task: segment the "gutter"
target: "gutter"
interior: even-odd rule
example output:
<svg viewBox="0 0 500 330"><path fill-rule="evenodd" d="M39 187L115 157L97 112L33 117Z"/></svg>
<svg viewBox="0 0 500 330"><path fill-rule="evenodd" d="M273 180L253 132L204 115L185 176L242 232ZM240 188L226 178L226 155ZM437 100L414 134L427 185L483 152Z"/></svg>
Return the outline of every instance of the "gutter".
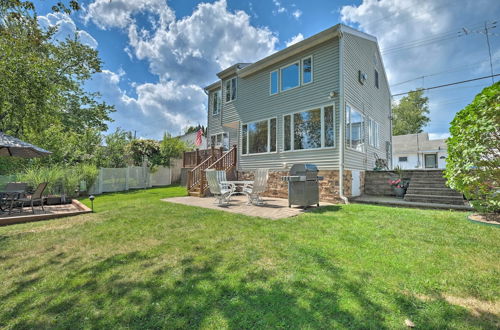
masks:
<svg viewBox="0 0 500 330"><path fill-rule="evenodd" d="M339 99L340 114L339 137L339 197L343 200L345 204L349 204L348 198L344 194L344 163L345 141L345 122L344 81L344 40L343 36L342 25L339 30L339 68L340 72L339 77L339 84L340 88Z"/></svg>

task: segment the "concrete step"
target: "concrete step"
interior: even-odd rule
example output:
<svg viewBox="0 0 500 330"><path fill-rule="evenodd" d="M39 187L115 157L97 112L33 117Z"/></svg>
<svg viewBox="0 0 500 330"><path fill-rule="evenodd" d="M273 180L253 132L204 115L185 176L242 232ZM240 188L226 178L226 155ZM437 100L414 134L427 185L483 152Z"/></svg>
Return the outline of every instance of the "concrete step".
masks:
<svg viewBox="0 0 500 330"><path fill-rule="evenodd" d="M407 194L427 195L431 195L448 196L462 197L462 194L452 189L448 188L441 188L417 187L413 187L411 184L410 186L407 190Z"/></svg>
<svg viewBox="0 0 500 330"><path fill-rule="evenodd" d="M449 188L442 182L426 182L428 183L420 182L415 182L411 181L409 185L409 188Z"/></svg>
<svg viewBox="0 0 500 330"><path fill-rule="evenodd" d="M405 201L415 202L432 203L446 204L459 205L464 205L465 201L462 197L452 196L425 195L415 194L409 194L407 193L404 198Z"/></svg>

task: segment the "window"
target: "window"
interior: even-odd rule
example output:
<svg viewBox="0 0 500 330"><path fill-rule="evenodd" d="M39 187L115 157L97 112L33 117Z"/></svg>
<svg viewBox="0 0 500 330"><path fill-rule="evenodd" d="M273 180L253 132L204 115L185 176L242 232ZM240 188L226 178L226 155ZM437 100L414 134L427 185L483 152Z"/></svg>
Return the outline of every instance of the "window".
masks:
<svg viewBox="0 0 500 330"><path fill-rule="evenodd" d="M255 122L242 125L242 154L254 154L271 152L275 152L277 147L276 144L276 118L272 118L272 119Z"/></svg>
<svg viewBox="0 0 500 330"><path fill-rule="evenodd" d="M312 57L309 57L302 60L302 84L307 84L311 82L312 82Z"/></svg>
<svg viewBox="0 0 500 330"><path fill-rule="evenodd" d="M335 138L334 135L334 110L333 106L327 106L325 107L299 112L289 115L284 115L284 151L315 149L325 147L333 147Z"/></svg>
<svg viewBox="0 0 500 330"><path fill-rule="evenodd" d="M400 162L407 162L408 161L408 157L406 156L404 157L399 157L398 160Z"/></svg>
<svg viewBox="0 0 500 330"><path fill-rule="evenodd" d="M211 136L211 145L213 145L215 147L224 147L225 150L228 150L229 144L229 140L228 133L227 133L223 132L225 133L220 133L212 135Z"/></svg>
<svg viewBox="0 0 500 330"><path fill-rule="evenodd" d="M299 78L300 72L299 68L299 64L298 62L285 67L280 69L281 81L281 91L286 91L286 90L294 88L298 86L300 81Z"/></svg>
<svg viewBox="0 0 500 330"><path fill-rule="evenodd" d="M225 86L225 100L226 102L230 102L236 99L237 88L237 84L236 77L226 81Z"/></svg>
<svg viewBox="0 0 500 330"><path fill-rule="evenodd" d="M370 118L368 120L368 142L370 146L378 148L379 146L379 124L374 120Z"/></svg>
<svg viewBox="0 0 500 330"><path fill-rule="evenodd" d="M364 118L362 114L348 105L346 105L346 143L347 147L351 148L358 151L364 151Z"/></svg>
<svg viewBox="0 0 500 330"><path fill-rule="evenodd" d="M220 113L221 105L221 90L219 89L211 94L212 96L212 115L217 115Z"/></svg>
<svg viewBox="0 0 500 330"><path fill-rule="evenodd" d="M378 71L376 70L374 70L374 74L375 86L377 88L379 88L379 78Z"/></svg>
<svg viewBox="0 0 500 330"><path fill-rule="evenodd" d="M278 71L272 71L270 75L270 94L273 95L278 93Z"/></svg>

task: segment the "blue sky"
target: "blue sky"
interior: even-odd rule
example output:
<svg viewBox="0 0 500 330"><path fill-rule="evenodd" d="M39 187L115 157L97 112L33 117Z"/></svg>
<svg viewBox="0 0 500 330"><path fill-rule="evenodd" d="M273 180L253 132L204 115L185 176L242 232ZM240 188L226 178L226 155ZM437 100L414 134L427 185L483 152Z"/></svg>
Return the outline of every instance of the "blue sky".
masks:
<svg viewBox="0 0 500 330"><path fill-rule="evenodd" d="M379 40L384 62L393 94L420 87L428 87L488 75L490 71L485 35L480 33L486 21L489 26L496 26L493 21L500 21L500 0L369 0L357 1L300 0L208 1L180 0L103 0L81 1L85 9L70 16L50 13L51 0L35 1L40 17L40 25L60 25L60 38L77 33L85 43L97 48L104 63L103 72L95 75L85 88L101 93L105 101L116 106L117 112L113 114L114 122L110 124L110 131L118 127L136 132L139 137L160 138L165 131L178 135L187 125L206 124L206 97L201 88L216 80L215 73L236 62L252 62L341 22L376 36ZM492 82L488 79L426 92L430 99L431 123L424 129L437 137L446 136L450 121L456 112L465 106L483 88ZM500 26L489 30L494 72L500 72Z"/></svg>

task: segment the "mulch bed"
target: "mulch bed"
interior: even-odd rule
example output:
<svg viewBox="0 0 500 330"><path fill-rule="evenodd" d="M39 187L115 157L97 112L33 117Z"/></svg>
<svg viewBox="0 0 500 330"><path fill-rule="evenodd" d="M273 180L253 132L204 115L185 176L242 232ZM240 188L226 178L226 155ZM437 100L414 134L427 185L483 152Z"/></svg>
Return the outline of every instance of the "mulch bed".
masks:
<svg viewBox="0 0 500 330"><path fill-rule="evenodd" d="M473 214L469 216L470 221L471 220L476 221L488 224L500 225L500 214L496 213L490 213L488 214Z"/></svg>

